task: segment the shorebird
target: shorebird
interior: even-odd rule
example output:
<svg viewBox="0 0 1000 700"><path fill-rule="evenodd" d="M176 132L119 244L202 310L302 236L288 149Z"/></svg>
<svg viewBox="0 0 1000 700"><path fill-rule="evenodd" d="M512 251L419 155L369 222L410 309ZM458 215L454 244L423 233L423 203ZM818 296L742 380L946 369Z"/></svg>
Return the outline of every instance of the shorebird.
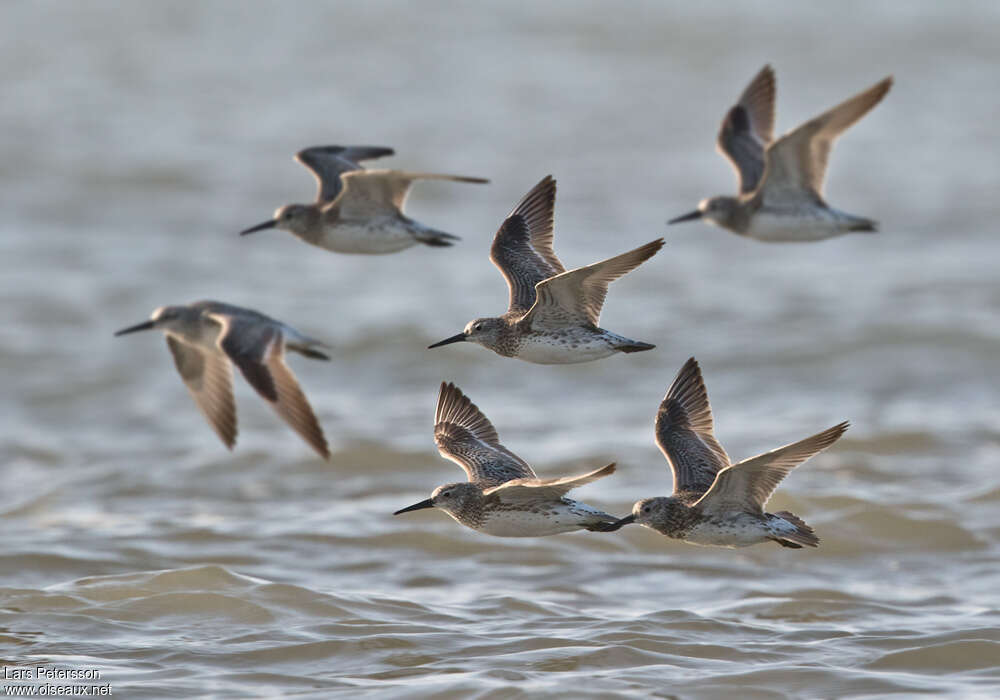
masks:
<svg viewBox="0 0 1000 700"><path fill-rule="evenodd" d="M781 481L792 469L835 442L850 424L843 422L811 437L733 464L714 434L712 413L698 363L691 357L681 369L660 405L655 426L657 443L670 464L674 479L673 496L642 499L634 504L631 514L613 524L608 530L634 522L655 530L669 537L700 545L741 547L771 540L789 548L817 547L819 539L807 524L790 512L766 513L764 506Z"/></svg>
<svg viewBox="0 0 1000 700"><path fill-rule="evenodd" d="M411 186L415 180L432 179L482 184L489 181L483 178L389 170L365 170L360 161L394 154L392 148L367 146L319 146L300 151L294 158L312 172L318 181L317 201L312 204L288 204L277 209L273 219L243 230L241 236L271 228L288 231L306 242L334 252L364 254L384 254L397 252L420 243L434 247L450 246L458 237L426 226L404 215L402 210Z"/></svg>
<svg viewBox="0 0 1000 700"><path fill-rule="evenodd" d="M775 76L770 66L765 66L751 82L723 120L717 140L718 150L730 160L738 175L741 193L737 196L718 196L702 200L695 211L669 220L669 224L701 219L739 234L767 242L816 241L850 232L876 232L878 222L829 207L822 197L824 178L830 151L836 138L882 100L894 81L890 76L868 89L798 127L775 141L773 137L775 106Z"/></svg>
<svg viewBox="0 0 1000 700"><path fill-rule="evenodd" d="M630 353L653 349L655 345L630 339L598 327L600 313L610 283L632 270L656 253L663 245L662 238L615 257L567 272L553 250L553 218L556 184L552 176L545 176L518 204L502 223L493 240L490 258L506 279L509 289L509 308L501 317L478 318L468 323L462 332L429 346L433 348L464 341L477 343L501 355L540 364L569 364L600 359L618 352Z"/></svg>
<svg viewBox="0 0 1000 700"><path fill-rule="evenodd" d="M497 431L486 416L453 383L442 383L435 416L435 442L441 455L462 467L468 475L468 481L445 484L435 489L430 498L397 511L393 515L428 508L440 508L464 526L486 534L503 537L526 537L551 535L578 530L604 531L618 519L586 504L564 497L571 490L615 472L614 463L584 475L551 479L539 479L527 463L501 444Z"/></svg>
<svg viewBox="0 0 1000 700"><path fill-rule="evenodd" d="M226 446L232 450L236 440L237 424L230 362L236 365L250 384L307 443L325 459L329 458L328 446L317 420L293 373L284 361L285 350L292 350L313 359L330 360L321 350L324 344L256 311L219 302L206 300L184 305L159 307L152 312L151 320L117 331L116 336L155 328L164 331L177 368L199 409Z"/></svg>

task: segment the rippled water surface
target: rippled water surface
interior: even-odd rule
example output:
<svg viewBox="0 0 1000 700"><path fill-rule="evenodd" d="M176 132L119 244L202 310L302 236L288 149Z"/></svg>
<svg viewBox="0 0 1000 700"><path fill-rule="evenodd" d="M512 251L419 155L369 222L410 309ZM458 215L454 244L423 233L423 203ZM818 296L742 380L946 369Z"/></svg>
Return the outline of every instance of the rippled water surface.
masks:
<svg viewBox="0 0 1000 700"><path fill-rule="evenodd" d="M1000 401L1000 286L998 282L998 5L941 3L800 5L560 2L521 6L441 3L6 3L1 9L0 283L3 287L0 533L0 666L98 670L118 697L469 697L995 697L1000 691ZM579 498L621 515L640 497L667 493L671 478L652 438L654 410L677 369L692 354L702 363L723 444L738 459L851 419L848 435L788 478L771 503L805 517L824 540L815 552L760 546L740 551L687 547L640 528L515 541L478 535L435 511L390 516L461 473L434 449L430 427L439 381L455 380L490 416L508 445L548 477L619 462L618 474L578 490ZM666 228L664 221L735 185L727 164L711 148L723 112L765 61L778 70L778 131L784 131L892 72L897 82L887 99L837 143L826 188L833 205L880 220L883 232L807 245L764 245L698 224ZM505 360L474 346L423 347L504 306L507 292L486 254L494 230L515 201L547 172L559 178L555 247L568 266L585 264L668 234L664 251L613 287L601 321L611 329L659 345L655 351L576 366L545 367ZM241 432L236 450L227 453L198 415L157 335L111 336L160 305L208 297L254 307L329 341L337 351L330 364L291 359L331 441L334 457L325 465L238 379ZM459 246L368 258L332 255L277 232L235 236L285 202L310 200L313 182L290 154L317 143L375 143L396 147L390 166L491 177L491 186L419 183L408 202L412 216L464 237Z"/></svg>

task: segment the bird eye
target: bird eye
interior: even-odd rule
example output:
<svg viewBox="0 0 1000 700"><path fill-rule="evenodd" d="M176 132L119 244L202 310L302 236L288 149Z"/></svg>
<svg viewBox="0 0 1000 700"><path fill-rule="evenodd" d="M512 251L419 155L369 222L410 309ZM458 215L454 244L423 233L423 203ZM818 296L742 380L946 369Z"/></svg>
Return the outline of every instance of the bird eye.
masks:
<svg viewBox="0 0 1000 700"><path fill-rule="evenodd" d="M444 497L449 497L451 496L451 492L450 491L446 491L442 493L443 498Z"/></svg>
<svg viewBox="0 0 1000 700"><path fill-rule="evenodd" d="M474 325L473 330L478 331L482 329L482 324L480 323L478 323Z"/></svg>
<svg viewBox="0 0 1000 700"><path fill-rule="evenodd" d="M651 512L651 508L648 506L647 506L643 508L643 512L648 514L649 513Z"/></svg>

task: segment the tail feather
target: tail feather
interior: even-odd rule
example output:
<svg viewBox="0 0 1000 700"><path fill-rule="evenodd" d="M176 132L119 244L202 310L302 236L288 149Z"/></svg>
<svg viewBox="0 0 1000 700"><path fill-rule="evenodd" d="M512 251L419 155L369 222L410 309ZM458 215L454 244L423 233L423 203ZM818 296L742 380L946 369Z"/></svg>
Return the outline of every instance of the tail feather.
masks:
<svg viewBox="0 0 1000 700"><path fill-rule="evenodd" d="M631 341L625 344L619 345L615 348L619 351L626 353L631 353L645 351L653 349L657 346L653 344L639 341Z"/></svg>
<svg viewBox="0 0 1000 700"><path fill-rule="evenodd" d="M489 184L490 180L486 178L448 174L402 171L397 171L397 175L413 180L443 180L476 184Z"/></svg>
<svg viewBox="0 0 1000 700"><path fill-rule="evenodd" d="M326 350L329 347L318 341L308 341L304 342L286 342L287 349L297 352L309 358L313 359L329 361L331 357L320 349Z"/></svg>
<svg viewBox="0 0 1000 700"><path fill-rule="evenodd" d="M461 240L460 237L444 232L432 229L427 229L413 233L416 240L423 244L433 247L445 247L452 246L454 241Z"/></svg>
<svg viewBox="0 0 1000 700"><path fill-rule="evenodd" d="M595 509L592 517L582 526L585 530L593 532L612 532L618 530L624 525L619 523L621 519L607 513Z"/></svg>
<svg viewBox="0 0 1000 700"><path fill-rule="evenodd" d="M851 232L863 232L874 233L878 232L878 222L874 220L860 217L857 217L851 221L848 229L847 230Z"/></svg>
<svg viewBox="0 0 1000 700"><path fill-rule="evenodd" d="M801 548L804 546L817 547L820 541L811 527L807 525L804 521L788 511L781 511L773 514L773 516L781 519L794 526L795 532L783 532L779 535L774 536L775 541L782 546L793 548Z"/></svg>
<svg viewBox="0 0 1000 700"><path fill-rule="evenodd" d="M612 516L608 516L611 520L601 520L584 526L586 530L593 532L615 532L627 523L620 523L621 519L617 519Z"/></svg>

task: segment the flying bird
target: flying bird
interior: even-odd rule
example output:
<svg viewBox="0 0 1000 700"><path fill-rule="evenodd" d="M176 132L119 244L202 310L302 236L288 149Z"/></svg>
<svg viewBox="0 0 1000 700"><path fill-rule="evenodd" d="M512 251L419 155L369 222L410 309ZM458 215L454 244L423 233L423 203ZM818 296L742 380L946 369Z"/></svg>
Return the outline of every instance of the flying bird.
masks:
<svg viewBox="0 0 1000 700"><path fill-rule="evenodd" d="M509 289L509 308L499 317L478 318L468 323L462 332L429 346L433 348L462 341L477 343L501 355L540 364L563 364L584 362L603 358L618 352L631 353L653 349L653 344L632 340L599 327L600 314L610 283L629 272L654 255L663 245L662 238L604 261L566 271L552 248L556 181L546 175L517 205L504 221L494 237L490 258L506 279Z"/></svg>
<svg viewBox="0 0 1000 700"><path fill-rule="evenodd" d="M584 475L540 480L526 462L501 444L498 433L487 417L452 383L442 383L435 416L434 437L441 455L459 465L467 473L468 481L451 483L437 487L429 498L397 511L395 515L427 508L439 508L466 527L490 535L504 537L523 537L552 535L577 530L606 531L618 518L580 502L565 497L570 490L612 474L616 469L613 463Z"/></svg>
<svg viewBox="0 0 1000 700"><path fill-rule="evenodd" d="M696 210L670 220L670 224L701 219L739 234L767 242L816 241L851 232L876 232L877 221L831 208L823 198L823 184L829 155L835 140L883 99L894 81L891 76L773 141L775 106L775 76L770 66L765 66L749 84L723 121L717 140L718 150L728 158L736 171L740 186L739 196L717 196L702 200Z"/></svg>
<svg viewBox="0 0 1000 700"><path fill-rule="evenodd" d="M163 330L178 371L198 407L228 449L235 445L237 433L237 419L232 384L231 364L235 364L249 383L306 442L324 459L329 458L328 446L319 424L296 378L284 360L285 350L292 350L313 359L330 360L322 350L324 344L256 311L206 299L188 305L164 306L152 311L151 320L117 331L116 336L152 329Z"/></svg>
<svg viewBox="0 0 1000 700"><path fill-rule="evenodd" d="M317 200L311 204L291 204L280 207L272 219L243 230L241 236L272 228L288 231L306 242L334 252L361 254L382 254L393 253L420 244L436 247L450 246L459 237L429 227L406 216L402 211L411 186L415 181L431 179L483 184L489 181L482 178L389 170L366 170L360 162L394 154L392 148L369 146L320 146L305 149L296 155L296 159L313 173L318 182Z"/></svg>
<svg viewBox="0 0 1000 700"><path fill-rule="evenodd" d="M613 524L614 529L635 522L672 538L699 545L740 547L771 541L788 548L817 547L819 540L809 525L788 511L766 513L763 508L783 478L802 462L833 444L846 430L849 424L843 422L811 437L733 464L714 434L712 412L698 363L691 357L681 369L660 405L655 424L657 443L670 465L674 479L673 494L668 497L646 498L635 503L631 514Z"/></svg>

